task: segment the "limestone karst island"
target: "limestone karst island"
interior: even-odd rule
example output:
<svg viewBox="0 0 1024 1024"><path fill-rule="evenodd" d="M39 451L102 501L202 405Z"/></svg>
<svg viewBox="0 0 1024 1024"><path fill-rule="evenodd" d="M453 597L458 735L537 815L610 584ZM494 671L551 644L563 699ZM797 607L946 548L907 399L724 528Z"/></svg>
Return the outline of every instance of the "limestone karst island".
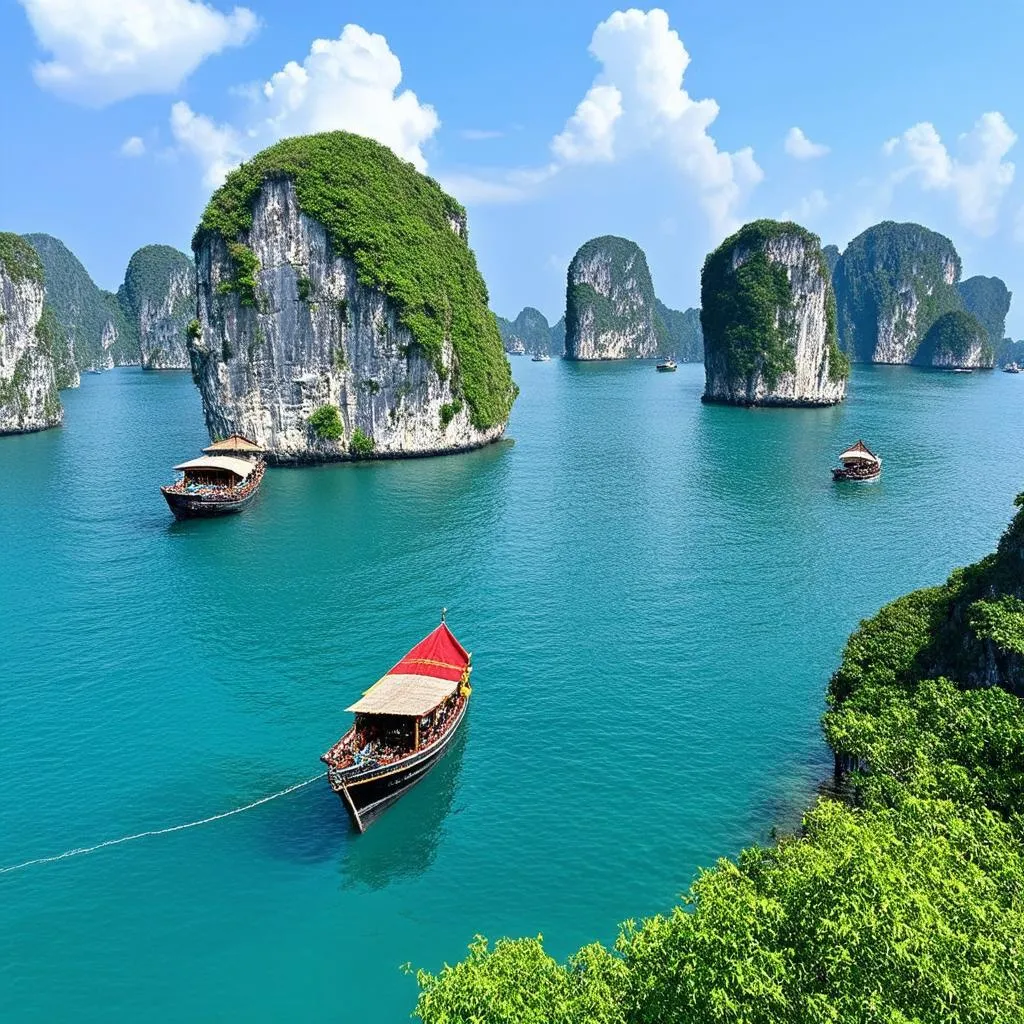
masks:
<svg viewBox="0 0 1024 1024"><path fill-rule="evenodd" d="M1024 9L1010 3L968 12L945 1L853 6L494 4L287 4L282 0L20 0L0 7L4 159L0 161L0 1021L505 1024L1022 1024L1024 1017L1024 184L1020 176L1024 97L1015 76Z"/></svg>

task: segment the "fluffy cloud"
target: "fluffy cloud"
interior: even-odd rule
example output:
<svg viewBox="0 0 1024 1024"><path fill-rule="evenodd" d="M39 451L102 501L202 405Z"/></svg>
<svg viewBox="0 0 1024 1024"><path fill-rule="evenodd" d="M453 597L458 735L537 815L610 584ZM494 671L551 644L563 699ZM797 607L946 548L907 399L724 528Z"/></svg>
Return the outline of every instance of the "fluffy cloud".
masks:
<svg viewBox="0 0 1024 1024"><path fill-rule="evenodd" d="M203 180L205 185L215 188L221 184L229 171L248 155L248 151L239 133L229 126L218 125L206 116L197 114L184 101L173 104L171 112L171 130L176 140L197 157L203 169Z"/></svg>
<svg viewBox="0 0 1024 1024"><path fill-rule="evenodd" d="M176 140L196 155L203 168L206 183L217 186L230 168L248 155L283 137L332 130L346 130L378 140L423 171L427 165L421 146L434 135L440 122L432 106L422 104L411 90L397 92L402 77L401 64L384 37L352 24L346 26L337 40L316 39L302 64L290 61L251 96L245 128L216 124L184 103L175 104L170 122Z"/></svg>
<svg viewBox="0 0 1024 1024"><path fill-rule="evenodd" d="M714 99L693 100L682 84L690 58L677 32L670 28L667 12L657 9L645 12L634 9L616 12L596 27L589 50L603 68L563 131L551 142L556 159L566 164L608 161L643 150L655 150L667 157L693 186L715 232L721 234L734 226L737 207L763 175L748 147L732 153L721 150L708 130L720 112Z"/></svg>
<svg viewBox="0 0 1024 1024"><path fill-rule="evenodd" d="M812 142L799 127L794 126L788 132L784 144L785 152L796 160L808 160L826 156L831 150L827 145Z"/></svg>
<svg viewBox="0 0 1024 1024"><path fill-rule="evenodd" d="M1015 165L1004 159L1018 138L1000 112L990 112L981 116L970 131L959 136L956 155L952 155L932 123L924 122L916 124L897 137L887 141L883 147L886 157L902 159L902 166L892 174L893 184L915 179L925 191L949 192L955 199L960 222L982 237L995 232L1001 200L1014 179Z"/></svg>
<svg viewBox="0 0 1024 1024"><path fill-rule="evenodd" d="M244 44L258 28L258 18L247 8L235 7L228 15L194 0L21 0L39 44L52 56L33 68L37 83L62 97L85 105L100 106L138 94L172 92L205 59L227 47Z"/></svg>
<svg viewBox="0 0 1024 1024"><path fill-rule="evenodd" d="M132 136L124 140L119 151L122 156L129 157L141 157L146 151L145 141L140 136Z"/></svg>
<svg viewBox="0 0 1024 1024"><path fill-rule="evenodd" d="M552 140L552 149L557 157L568 163L579 162L610 161L614 159L614 142L615 126L622 114L622 96L618 89L611 85L595 85L590 89L561 133Z"/></svg>

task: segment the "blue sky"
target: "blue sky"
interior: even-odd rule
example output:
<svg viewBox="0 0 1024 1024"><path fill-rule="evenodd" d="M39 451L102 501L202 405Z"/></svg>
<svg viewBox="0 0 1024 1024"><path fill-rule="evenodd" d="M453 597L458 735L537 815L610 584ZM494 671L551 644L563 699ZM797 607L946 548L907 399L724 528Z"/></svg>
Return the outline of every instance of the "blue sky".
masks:
<svg viewBox="0 0 1024 1024"><path fill-rule="evenodd" d="M998 274L1021 297L1010 313L1009 333L1024 336L1024 175L1015 169L1024 114L1020 45L1024 37L1024 7L1011 2L877 2L841 5L795 0L778 4L694 1L637 9L608 2L310 2L251 0L243 6L182 0L20 0L0 6L0 92L4 97L0 230L49 232L65 240L104 287L116 288L133 249L153 241L185 248L213 185L232 163L281 136L340 127L373 135L436 176L469 207L471 237L497 312L510 316L529 303L556 320L563 308L565 267L577 247L595 234L614 233L633 238L646 250L659 296L678 308L697 303L702 259L732 227L758 216L791 216L839 246L878 219L917 220L954 238L966 273Z"/></svg>

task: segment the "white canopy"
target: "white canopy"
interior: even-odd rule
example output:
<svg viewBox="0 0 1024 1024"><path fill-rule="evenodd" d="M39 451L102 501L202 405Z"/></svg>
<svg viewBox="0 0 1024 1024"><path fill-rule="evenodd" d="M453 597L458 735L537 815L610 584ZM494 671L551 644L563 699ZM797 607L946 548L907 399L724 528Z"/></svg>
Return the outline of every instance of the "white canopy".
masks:
<svg viewBox="0 0 1024 1024"><path fill-rule="evenodd" d="M178 471L199 471L206 470L227 471L244 480L250 475L254 468L254 464L246 460L227 456L205 456L180 464L173 468Z"/></svg>
<svg viewBox="0 0 1024 1024"><path fill-rule="evenodd" d="M839 457L840 461L861 461L878 464L880 461L877 456L872 453L862 441L858 441L857 443L846 450Z"/></svg>

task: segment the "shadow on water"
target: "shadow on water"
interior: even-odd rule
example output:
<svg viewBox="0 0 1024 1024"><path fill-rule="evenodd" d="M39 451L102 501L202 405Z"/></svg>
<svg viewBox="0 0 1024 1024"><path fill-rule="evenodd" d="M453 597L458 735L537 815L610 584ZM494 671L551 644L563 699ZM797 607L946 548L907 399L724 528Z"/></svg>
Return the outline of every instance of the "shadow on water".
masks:
<svg viewBox="0 0 1024 1024"><path fill-rule="evenodd" d="M362 835L353 834L346 847L342 862L343 888L362 887L379 891L398 879L414 878L427 870L434 861L458 788L469 724L467 720L444 758L429 775L377 818ZM345 815L339 803L336 814Z"/></svg>

